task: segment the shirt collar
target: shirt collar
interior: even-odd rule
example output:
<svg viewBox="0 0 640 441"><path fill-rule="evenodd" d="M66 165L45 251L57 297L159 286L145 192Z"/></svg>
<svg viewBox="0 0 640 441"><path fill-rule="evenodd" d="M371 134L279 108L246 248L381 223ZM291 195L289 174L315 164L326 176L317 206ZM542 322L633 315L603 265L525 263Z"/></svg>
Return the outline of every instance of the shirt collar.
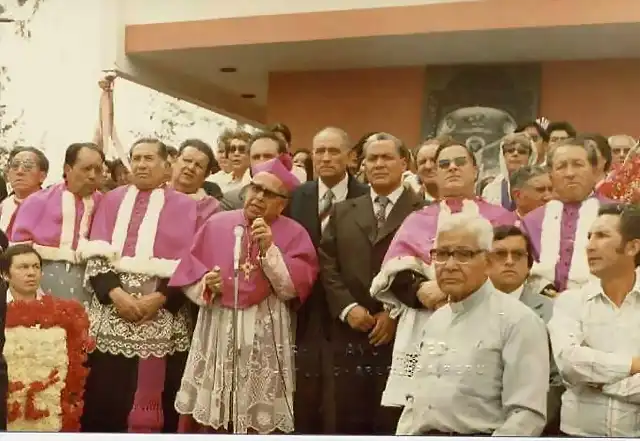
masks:
<svg viewBox="0 0 640 441"><path fill-rule="evenodd" d="M478 304L482 301L486 294L493 285L488 278L480 288L463 300L458 302L449 302L449 306L454 314L461 314L472 309Z"/></svg>
<svg viewBox="0 0 640 441"><path fill-rule="evenodd" d="M348 175L346 172L343 179L334 186L331 189L334 195L336 201L340 201L345 200L348 192ZM325 195L329 188L322 180L323 179L318 179L318 193L319 199L322 199Z"/></svg>
<svg viewBox="0 0 640 441"><path fill-rule="evenodd" d="M12 293L10 288L8 288L6 292L6 303L10 303L14 301L14 297ZM41 300L44 294L44 293L41 288L38 288L37 292L36 293L36 300Z"/></svg>
<svg viewBox="0 0 640 441"><path fill-rule="evenodd" d="M606 296L603 289L600 279L596 279L586 285L585 287L587 294L587 300L591 300L598 296ZM640 297L640 267L637 267L635 271L635 281L634 285L628 294L634 294Z"/></svg>
<svg viewBox="0 0 640 441"><path fill-rule="evenodd" d="M390 205L393 206L395 205L402 194L404 190L404 186L402 185L401 184L398 188L389 194L387 196L389 200ZM376 202L376 198L378 195L374 190L372 186L370 192L371 199L374 203Z"/></svg>
<svg viewBox="0 0 640 441"><path fill-rule="evenodd" d="M518 287L518 288L514 290L509 293L504 293L507 295L512 296L517 299L520 300L522 296L524 289L524 284L523 284Z"/></svg>

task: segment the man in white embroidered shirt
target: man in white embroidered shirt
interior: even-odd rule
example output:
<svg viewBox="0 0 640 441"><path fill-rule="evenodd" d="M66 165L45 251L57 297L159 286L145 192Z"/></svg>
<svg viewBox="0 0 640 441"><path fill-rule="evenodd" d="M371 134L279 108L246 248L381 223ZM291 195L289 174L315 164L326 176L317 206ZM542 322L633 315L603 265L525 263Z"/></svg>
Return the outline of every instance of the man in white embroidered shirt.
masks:
<svg viewBox="0 0 640 441"><path fill-rule="evenodd" d="M567 291L556 299L553 316L548 325L555 359L568 389L562 397L561 431L571 436L588 437L640 437L640 284L637 268L640 263L640 206L610 205L601 208L590 230L586 252L591 273L599 279L576 290Z"/></svg>
<svg viewBox="0 0 640 441"><path fill-rule="evenodd" d="M443 436L454 435L539 436L544 428L546 419L547 390L549 383L549 353L546 329L541 319L519 300L495 289L487 277L489 251L493 241L493 229L488 220L474 214L458 213L447 216L439 226L434 245L430 253L439 287L449 298L449 303L434 312L425 324L418 360L412 380L412 394L407 396L404 410L397 427L396 435L428 435Z"/></svg>

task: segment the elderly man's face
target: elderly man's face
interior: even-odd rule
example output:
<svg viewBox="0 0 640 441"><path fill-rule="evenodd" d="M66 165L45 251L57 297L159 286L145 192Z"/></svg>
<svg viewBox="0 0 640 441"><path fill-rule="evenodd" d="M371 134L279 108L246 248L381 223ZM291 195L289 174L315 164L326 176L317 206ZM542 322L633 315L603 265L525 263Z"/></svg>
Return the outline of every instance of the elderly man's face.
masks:
<svg viewBox="0 0 640 441"><path fill-rule="evenodd" d="M8 180L15 193L21 197L25 197L34 192L39 190L47 175L40 169L37 155L33 152L23 151L14 156L8 166Z"/></svg>
<svg viewBox="0 0 640 441"><path fill-rule="evenodd" d="M551 180L556 197L563 202L583 202L592 192L596 183L596 173L597 169L590 163L587 150L580 146L564 145L556 148L552 151L551 176Z"/></svg>
<svg viewBox="0 0 640 441"><path fill-rule="evenodd" d="M477 238L474 234L462 229L457 229L450 231L438 233L436 241L436 248L431 251L432 260L435 265L436 278L439 287L453 302L462 300L480 288L487 278L487 257L485 252L479 248Z"/></svg>
<svg viewBox="0 0 640 441"><path fill-rule="evenodd" d="M254 176L248 188L245 200L244 209L246 218L251 221L259 217L263 218L267 221L271 221L281 214L285 207L288 199L288 194L282 182L275 176L269 173L261 172Z"/></svg>
<svg viewBox="0 0 640 441"><path fill-rule="evenodd" d="M553 192L553 188L551 183L551 179L548 173L546 173L530 178L520 189L513 189L513 197L516 204L516 209L521 216L524 216L533 210L545 204L551 200Z"/></svg>

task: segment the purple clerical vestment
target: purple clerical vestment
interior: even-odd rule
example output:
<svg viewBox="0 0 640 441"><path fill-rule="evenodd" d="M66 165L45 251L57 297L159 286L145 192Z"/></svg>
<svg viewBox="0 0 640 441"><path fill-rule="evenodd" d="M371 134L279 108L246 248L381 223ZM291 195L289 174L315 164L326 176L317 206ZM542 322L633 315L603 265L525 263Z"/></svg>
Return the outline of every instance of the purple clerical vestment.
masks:
<svg viewBox="0 0 640 441"><path fill-rule="evenodd" d="M137 273L164 278L171 277L181 256L188 250L197 229L197 204L193 199L170 188L158 188L151 191L142 191L131 185L116 188L105 195L95 215L89 240L80 246L79 250L85 258L106 257L115 268L125 272Z"/></svg>
<svg viewBox="0 0 640 441"><path fill-rule="evenodd" d="M169 283L170 286L186 287L199 282L205 274L215 267L219 267L222 280L221 297L221 305L227 307L234 308L234 274L233 269L234 227L241 224L245 229L242 242L241 265L239 280L239 307L244 309L259 304L271 294L270 282L260 269L258 244L250 238L250 228L242 210L215 213L199 231L194 240L190 252L184 256ZM274 244L281 253L296 291L298 301L302 302L307 298L316 279L318 270L317 253L306 230L295 221L284 216L280 216L270 224Z"/></svg>
<svg viewBox="0 0 640 441"><path fill-rule="evenodd" d="M10 239L12 243L30 242L45 260L62 261L77 263L79 259L76 254L79 244L85 241L88 236L94 213L102 198L102 194L98 192L83 198L68 191L65 183L60 183L39 191L31 195L22 203L14 221Z"/></svg>
<svg viewBox="0 0 640 441"><path fill-rule="evenodd" d="M528 234L532 242L536 261L531 271L531 276L543 279L545 283L553 284L559 293L569 288L577 288L592 280L586 256L586 250L589 229L595 220L599 209L602 204L611 203L610 200L598 195L593 195L580 203L566 203L556 200L551 201L527 214L522 221L522 227Z"/></svg>

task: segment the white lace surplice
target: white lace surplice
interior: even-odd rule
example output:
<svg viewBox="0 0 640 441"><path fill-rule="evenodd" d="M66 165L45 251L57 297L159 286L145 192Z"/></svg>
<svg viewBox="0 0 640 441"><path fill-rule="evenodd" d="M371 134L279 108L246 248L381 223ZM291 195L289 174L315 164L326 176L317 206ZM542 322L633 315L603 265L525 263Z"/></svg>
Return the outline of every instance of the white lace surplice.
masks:
<svg viewBox="0 0 640 441"><path fill-rule="evenodd" d="M295 290L280 251L273 246L261 263L278 296L272 295L258 304L238 312L239 327L238 432L243 434L253 431L263 434L279 431L287 433L294 431L293 414L294 370L294 331L295 315L284 301L295 296ZM201 306L181 386L176 398L175 407L179 413L191 415L196 422L216 429L227 428L233 422L231 386L233 371L233 310L220 305L219 298L210 306ZM187 291L187 295L201 305L202 284L197 284Z"/></svg>

